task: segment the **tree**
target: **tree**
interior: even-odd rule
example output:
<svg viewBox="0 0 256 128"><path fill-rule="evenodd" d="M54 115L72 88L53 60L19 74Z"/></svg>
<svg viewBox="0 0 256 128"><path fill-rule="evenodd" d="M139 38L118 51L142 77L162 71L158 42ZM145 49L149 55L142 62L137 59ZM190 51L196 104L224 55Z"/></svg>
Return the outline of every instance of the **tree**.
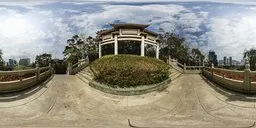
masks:
<svg viewBox="0 0 256 128"><path fill-rule="evenodd" d="M191 56L190 54L191 59L192 63L191 61L192 65L201 65L205 57L198 48L193 48L191 51Z"/></svg>
<svg viewBox="0 0 256 128"><path fill-rule="evenodd" d="M160 30L159 39L161 43L160 50L160 58L166 59L170 56L172 58L179 59L177 60L181 63L187 63L189 60L189 48L185 43L185 39L174 33L166 32L162 29L160 27Z"/></svg>
<svg viewBox="0 0 256 128"><path fill-rule="evenodd" d="M35 63L39 64L39 67L45 67L50 65L48 64L52 62L52 55L51 54L43 53L45 54L37 55L36 58Z"/></svg>
<svg viewBox="0 0 256 128"><path fill-rule="evenodd" d="M4 63L5 63L2 57L3 54L1 48L0 50L0 70L4 70Z"/></svg>
<svg viewBox="0 0 256 128"><path fill-rule="evenodd" d="M63 53L65 57L65 61L75 64L73 63L77 63L79 59L81 59L83 55L82 52L84 50L80 50L83 48L81 48L84 43L82 40L83 39L80 39L78 35L74 35L72 38L67 40L68 45L66 46L64 51L63 52Z"/></svg>
<svg viewBox="0 0 256 128"><path fill-rule="evenodd" d="M98 44L97 39L90 36L88 37L81 35L82 36L74 35L72 38L67 40L68 45L66 46L64 51L63 52L63 53L65 57L65 61L73 64L78 62L79 59L86 58L86 56L88 56L90 61L92 59L91 57L93 53L93 56L96 52L97 54L97 59L98 57Z"/></svg>
<svg viewBox="0 0 256 128"><path fill-rule="evenodd" d="M169 57L177 59L178 61L179 62L183 64L183 63L187 63L189 65L199 65L200 62L204 62L203 61L205 57L202 53L198 48L194 48L190 50L189 46L186 44L185 39L186 38L182 37L181 36L174 33L164 31L161 27L159 30L160 52L160 59L167 60Z"/></svg>
<svg viewBox="0 0 256 128"><path fill-rule="evenodd" d="M254 71L255 69L256 71L256 64L255 66L256 62L256 49L254 48L249 49L251 50L246 50L244 53L244 57L242 58L244 58L248 57L250 66L250 69Z"/></svg>

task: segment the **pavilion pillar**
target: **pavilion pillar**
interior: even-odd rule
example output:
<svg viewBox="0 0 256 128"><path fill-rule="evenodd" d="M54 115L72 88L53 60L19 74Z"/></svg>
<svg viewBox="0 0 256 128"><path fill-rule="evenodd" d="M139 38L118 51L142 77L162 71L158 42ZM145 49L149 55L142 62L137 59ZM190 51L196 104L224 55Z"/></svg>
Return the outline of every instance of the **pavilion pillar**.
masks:
<svg viewBox="0 0 256 128"><path fill-rule="evenodd" d="M102 52L101 45L99 42L99 58L103 57L102 56Z"/></svg>
<svg viewBox="0 0 256 128"><path fill-rule="evenodd" d="M156 49L156 58L159 59L159 44L157 44Z"/></svg>
<svg viewBox="0 0 256 128"><path fill-rule="evenodd" d="M114 54L117 55L118 53L118 44L117 35L115 35L114 38Z"/></svg>
<svg viewBox="0 0 256 128"><path fill-rule="evenodd" d="M145 56L145 50L144 52L145 48L145 39L144 41L145 37L143 36L142 35L141 46L141 56Z"/></svg>

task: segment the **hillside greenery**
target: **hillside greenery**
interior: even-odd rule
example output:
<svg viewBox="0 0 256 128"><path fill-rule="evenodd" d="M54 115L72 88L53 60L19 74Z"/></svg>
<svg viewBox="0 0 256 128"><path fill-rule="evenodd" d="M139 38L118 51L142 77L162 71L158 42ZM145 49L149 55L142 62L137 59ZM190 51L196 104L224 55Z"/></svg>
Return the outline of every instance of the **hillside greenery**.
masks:
<svg viewBox="0 0 256 128"><path fill-rule="evenodd" d="M93 78L98 82L103 83L112 87L117 88L115 87L125 88L136 87L142 85L147 85L159 83L169 78L169 67L166 63L161 60L153 58L147 57L143 57L135 55L121 54L119 55L107 55L98 59L91 64L90 67L95 77Z"/></svg>

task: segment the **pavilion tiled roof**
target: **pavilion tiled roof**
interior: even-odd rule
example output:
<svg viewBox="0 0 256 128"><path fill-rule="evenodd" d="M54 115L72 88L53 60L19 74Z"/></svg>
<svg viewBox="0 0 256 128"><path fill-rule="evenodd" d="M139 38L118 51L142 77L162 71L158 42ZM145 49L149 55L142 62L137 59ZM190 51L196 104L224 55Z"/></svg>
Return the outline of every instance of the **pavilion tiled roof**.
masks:
<svg viewBox="0 0 256 128"><path fill-rule="evenodd" d="M153 35L158 36L158 33L145 29L146 28L150 25L148 24L137 24L129 23L126 23L122 24L109 24L114 28L110 29L102 30L97 32L98 35L102 35L113 32L116 30L118 30L120 28L141 28L144 32L149 33Z"/></svg>
<svg viewBox="0 0 256 128"><path fill-rule="evenodd" d="M110 24L112 27L117 29L120 28L139 28L144 29L150 25L148 24L137 24L129 23L125 23L123 24Z"/></svg>

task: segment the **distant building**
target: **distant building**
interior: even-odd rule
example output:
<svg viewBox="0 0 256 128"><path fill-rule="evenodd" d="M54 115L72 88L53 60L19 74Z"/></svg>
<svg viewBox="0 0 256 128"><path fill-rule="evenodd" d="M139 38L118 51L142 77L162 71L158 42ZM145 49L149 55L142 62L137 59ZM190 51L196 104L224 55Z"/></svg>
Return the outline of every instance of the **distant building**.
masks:
<svg viewBox="0 0 256 128"><path fill-rule="evenodd" d="M214 51L209 51L208 59L209 63L210 66L213 62L214 66L217 66L218 65L217 56Z"/></svg>
<svg viewBox="0 0 256 128"><path fill-rule="evenodd" d="M224 60L219 60L218 63L218 65L224 65Z"/></svg>
<svg viewBox="0 0 256 128"><path fill-rule="evenodd" d="M13 59L9 59L8 66L11 67L15 67L13 66L17 65L17 61Z"/></svg>
<svg viewBox="0 0 256 128"><path fill-rule="evenodd" d="M226 65L227 65L227 57L225 55L223 59L224 60L223 64Z"/></svg>
<svg viewBox="0 0 256 128"><path fill-rule="evenodd" d="M241 65L245 65L245 59L241 59L240 64Z"/></svg>
<svg viewBox="0 0 256 128"><path fill-rule="evenodd" d="M30 59L28 58L24 58L19 60L19 65L25 66L29 66L30 64Z"/></svg>
<svg viewBox="0 0 256 128"><path fill-rule="evenodd" d="M229 57L229 65L232 66L232 57Z"/></svg>

